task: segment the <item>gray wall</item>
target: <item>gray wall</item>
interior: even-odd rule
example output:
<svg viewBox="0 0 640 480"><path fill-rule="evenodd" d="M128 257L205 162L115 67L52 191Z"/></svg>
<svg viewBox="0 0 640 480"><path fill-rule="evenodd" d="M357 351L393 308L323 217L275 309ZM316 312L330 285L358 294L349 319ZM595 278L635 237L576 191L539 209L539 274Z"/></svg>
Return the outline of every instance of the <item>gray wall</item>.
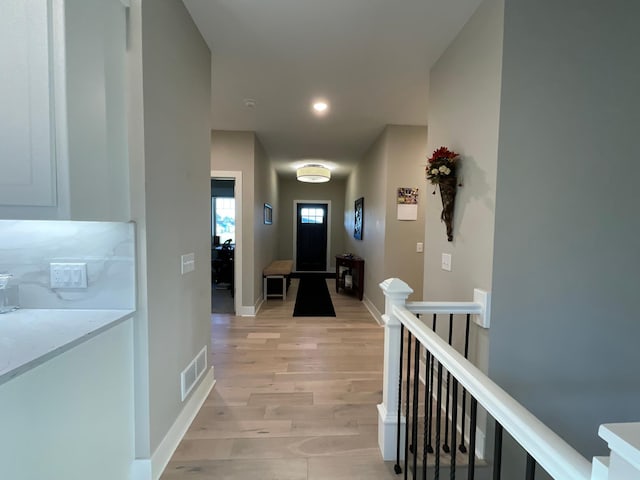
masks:
<svg viewBox="0 0 640 480"><path fill-rule="evenodd" d="M430 193L425 187L424 166L427 150L427 129L423 126L393 126L387 126L387 184L385 193L386 197L386 231L384 251L384 272L385 278L395 277L400 278L409 284L415 292L410 296L411 300L422 300L423 280L423 253L416 252L417 242L424 242L425 222L425 205ZM416 221L402 221L397 219L397 190L400 187L418 188L418 216Z"/></svg>
<svg viewBox="0 0 640 480"><path fill-rule="evenodd" d="M255 174L254 169L255 133L246 131L221 131L215 130L211 132L210 170L242 171L242 251L240 252L242 264L242 305L249 306L254 304L254 284L253 280L254 262L254 244L253 239L255 210L254 205L254 182Z"/></svg>
<svg viewBox="0 0 640 480"><path fill-rule="evenodd" d="M210 179L209 155L210 143L210 53L182 3L176 0L157 0L150 2L134 1L131 6L129 43L130 59L130 136L132 215L138 226L138 310L135 335L136 368L135 377L136 399L136 457L147 458L155 450L183 408L180 398L180 373L210 340ZM180 254L195 252L196 268L193 273L180 275Z"/></svg>
<svg viewBox="0 0 640 480"><path fill-rule="evenodd" d="M256 135L254 139L255 162L254 207L253 206L254 216L253 220L254 226L254 261L252 278L253 282L253 305L257 304L262 297L263 293L262 273L264 268L272 262L277 256L277 228L279 216L278 188L278 178L262 145ZM264 223L264 203L269 203L273 209L273 222L270 226Z"/></svg>
<svg viewBox="0 0 640 480"><path fill-rule="evenodd" d="M427 204L424 296L426 300L441 300L468 301L472 299L474 287L490 290L492 275L493 235L495 205L502 42L503 0L485 0L430 71L430 102L428 116L429 136L427 156L442 145L460 153L459 178L464 185L457 189L452 243L447 241L445 224L440 220L442 205L439 190L427 181ZM452 257L452 272L441 270L441 253L450 253Z"/></svg>
<svg viewBox="0 0 640 480"><path fill-rule="evenodd" d="M331 213L330 264L327 269L335 268L335 255L344 253L344 227L343 223L345 206L345 181L340 179L333 179L327 183L313 184L300 182L295 179L280 179L278 216L276 225L277 229L277 238L278 248L277 255L279 259L290 259L295 260L294 255L293 237L294 233L294 200L331 200Z"/></svg>
<svg viewBox="0 0 640 480"><path fill-rule="evenodd" d="M388 125L370 147L349 177L346 188L344 226L345 250L365 258L365 272L364 295L378 311L384 312L384 297L378 283L392 276L401 278L410 283L414 291L410 299L417 299L421 297L423 271L422 266L422 253L416 253L416 243L424 240L424 183L422 169L426 152L427 127L413 126ZM420 188L418 221L397 221L397 190L398 186ZM353 238L354 202L360 197L364 197L363 237L360 241Z"/></svg>
<svg viewBox="0 0 640 480"><path fill-rule="evenodd" d="M383 131L366 153L348 178L345 199L344 224L345 250L365 258L364 295L380 312L384 312L384 296L378 284L385 279L384 266L386 207L386 177L387 173L386 150L387 138ZM364 197L363 232L361 241L353 238L354 216L354 201L360 197Z"/></svg>
<svg viewBox="0 0 640 480"><path fill-rule="evenodd" d="M277 255L278 195L278 179L267 154L254 132L242 131L223 131L215 130L211 132L210 165L211 170L224 171L242 171L242 306L249 308L256 308L260 302L262 294L262 271ZM265 225L263 221L263 211L264 203L269 203L273 206L274 221L272 225Z"/></svg>
<svg viewBox="0 0 640 480"><path fill-rule="evenodd" d="M474 287L491 291L495 211L496 186L503 30L504 0L485 0L432 68L430 72L430 103L428 115L429 135L427 158L439 146L446 146L460 154L459 167L459 179L463 185L457 189L452 243L447 241L445 224L440 219L442 204L439 189L427 182L424 198L427 204L425 238L424 299L431 301L445 300L460 301L472 301ZM480 369L487 370L488 331L472 327L471 357ZM452 271L444 271L441 267L441 253L452 254ZM463 331L459 330L454 342L458 347L464 344Z"/></svg>
<svg viewBox="0 0 640 480"><path fill-rule="evenodd" d="M596 436L599 423L637 421L640 402L640 383L638 379L640 324L637 313L640 219L637 211L640 195L637 183L640 173L640 145L636 139L640 126L640 31L637 27L640 3L625 1L541 1L507 0L505 7L503 68L493 274L493 306L491 331L490 376L586 456L607 452L606 445Z"/></svg>

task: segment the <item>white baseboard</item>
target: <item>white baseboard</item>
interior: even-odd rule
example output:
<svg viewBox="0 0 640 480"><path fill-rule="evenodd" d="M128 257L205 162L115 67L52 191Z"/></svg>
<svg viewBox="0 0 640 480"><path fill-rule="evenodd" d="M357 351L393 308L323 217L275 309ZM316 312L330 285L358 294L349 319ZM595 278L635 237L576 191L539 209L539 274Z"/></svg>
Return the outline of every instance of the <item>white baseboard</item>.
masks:
<svg viewBox="0 0 640 480"><path fill-rule="evenodd" d="M237 316L255 316L256 314L256 308L253 306L241 306L237 312L236 313Z"/></svg>
<svg viewBox="0 0 640 480"><path fill-rule="evenodd" d="M254 310L255 312L253 316L257 315L265 301L265 298L261 295Z"/></svg>
<svg viewBox="0 0 640 480"><path fill-rule="evenodd" d="M384 323L382 319L382 314L369 299L365 296L363 298L363 302L368 311L369 311L374 318L377 323L381 326L384 326Z"/></svg>
<svg viewBox="0 0 640 480"><path fill-rule="evenodd" d="M391 461L396 459L396 448L398 441L398 420L397 413L392 413L387 411L385 405L381 403L377 405L378 415L378 444L382 457L384 461ZM406 419L403 414L400 418L400 437L399 435L401 460L404 459L404 444L406 424Z"/></svg>
<svg viewBox="0 0 640 480"><path fill-rule="evenodd" d="M169 461L207 397L215 385L214 370L212 366L204 376L200 384L196 388L182 410L165 436L152 455L150 459L135 459L132 466L131 480L158 480L166 467Z"/></svg>

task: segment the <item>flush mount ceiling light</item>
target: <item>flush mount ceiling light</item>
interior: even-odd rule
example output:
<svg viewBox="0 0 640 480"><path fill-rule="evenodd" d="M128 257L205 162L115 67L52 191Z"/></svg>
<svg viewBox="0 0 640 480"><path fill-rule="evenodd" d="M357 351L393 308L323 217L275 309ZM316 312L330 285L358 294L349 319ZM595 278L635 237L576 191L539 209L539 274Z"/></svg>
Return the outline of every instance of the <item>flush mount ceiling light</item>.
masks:
<svg viewBox="0 0 640 480"><path fill-rule="evenodd" d="M311 183L322 183L330 181L331 174L330 170L322 165L316 164L309 164L304 166L297 169L297 180L302 182Z"/></svg>

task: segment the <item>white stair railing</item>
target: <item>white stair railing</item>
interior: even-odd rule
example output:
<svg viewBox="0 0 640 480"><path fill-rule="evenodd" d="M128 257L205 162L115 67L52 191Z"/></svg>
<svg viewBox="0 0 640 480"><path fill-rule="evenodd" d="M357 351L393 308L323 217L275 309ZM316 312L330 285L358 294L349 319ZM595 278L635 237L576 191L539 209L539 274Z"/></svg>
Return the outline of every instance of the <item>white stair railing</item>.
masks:
<svg viewBox="0 0 640 480"><path fill-rule="evenodd" d="M599 457L590 462L490 379L484 373L448 344L419 318L415 314L471 314L478 325L489 327L489 294L476 290L473 302L405 302L412 290L406 283L398 279L389 279L379 284L386 297L385 311L383 318L385 330L384 359L383 401L378 407L379 416L378 433L379 447L384 460L396 460L398 443L403 444L405 436L405 417L399 415L398 392L401 381L401 345L404 340L401 334L401 327L407 330L433 360L444 368L496 421L503 428L523 447L530 457L556 480L640 480L640 423L604 425L600 428L600 436L607 441L612 452L610 457Z"/></svg>

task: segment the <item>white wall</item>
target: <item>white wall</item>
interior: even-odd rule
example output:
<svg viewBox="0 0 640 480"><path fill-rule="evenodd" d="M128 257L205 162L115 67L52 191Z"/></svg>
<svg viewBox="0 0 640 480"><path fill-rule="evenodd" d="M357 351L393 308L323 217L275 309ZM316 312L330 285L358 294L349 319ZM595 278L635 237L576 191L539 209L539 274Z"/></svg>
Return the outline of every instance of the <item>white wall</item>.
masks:
<svg viewBox="0 0 640 480"><path fill-rule="evenodd" d="M128 478L134 456L133 435L133 359L132 320L128 320L80 345L0 386L0 461L4 478L26 480L111 480Z"/></svg>

